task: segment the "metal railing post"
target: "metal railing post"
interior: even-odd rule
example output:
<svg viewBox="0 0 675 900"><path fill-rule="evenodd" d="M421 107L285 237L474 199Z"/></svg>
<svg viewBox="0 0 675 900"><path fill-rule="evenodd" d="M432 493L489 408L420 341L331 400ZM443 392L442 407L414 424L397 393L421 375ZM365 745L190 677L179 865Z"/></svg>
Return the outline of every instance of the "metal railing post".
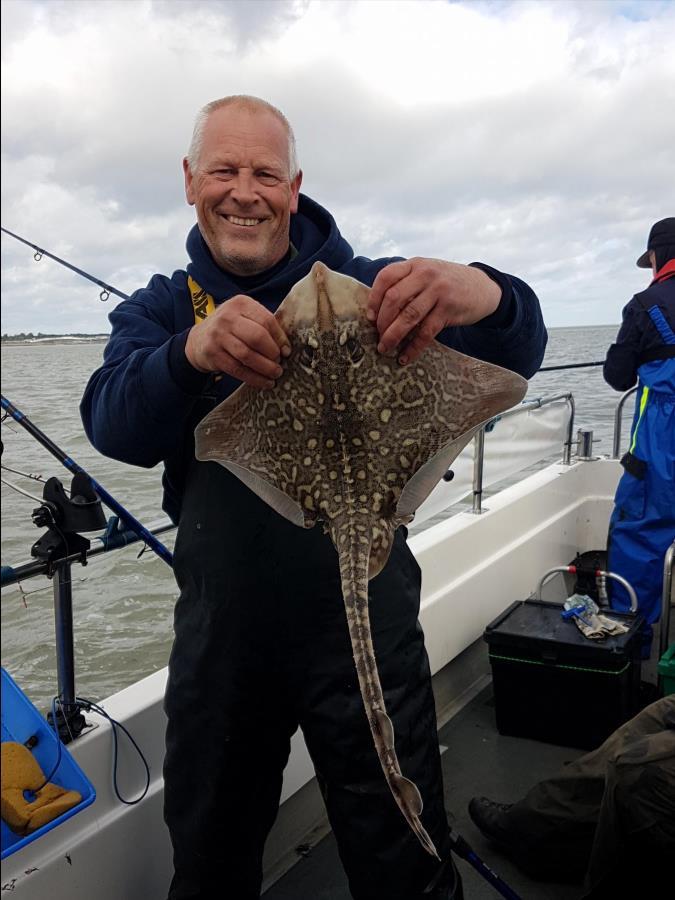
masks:
<svg viewBox="0 0 675 900"><path fill-rule="evenodd" d="M563 450L563 454L562 465L571 465L572 439L574 426L575 410L575 406L574 399L571 393L564 395L570 406L570 417L568 425L567 438Z"/></svg>
<svg viewBox="0 0 675 900"><path fill-rule="evenodd" d="M474 437L474 459L473 482L473 496L472 513L477 514L481 514L482 510L482 500L484 457L485 435L485 429L483 426Z"/></svg>
<svg viewBox="0 0 675 900"><path fill-rule="evenodd" d="M637 385L623 394L618 403L615 413L613 441L613 446L612 459L620 459L621 434L621 430L623 406L628 397L637 391Z"/></svg>
<svg viewBox="0 0 675 900"><path fill-rule="evenodd" d="M660 622L659 641L659 659L663 656L668 647L671 604L673 562L675 555L675 540L667 550L664 558L663 579L662 605Z"/></svg>

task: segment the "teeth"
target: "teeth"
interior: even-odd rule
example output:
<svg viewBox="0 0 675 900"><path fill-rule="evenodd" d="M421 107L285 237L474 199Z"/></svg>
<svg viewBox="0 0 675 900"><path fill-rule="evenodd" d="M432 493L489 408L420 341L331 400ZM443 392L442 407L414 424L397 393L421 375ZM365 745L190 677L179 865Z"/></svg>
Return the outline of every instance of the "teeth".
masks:
<svg viewBox="0 0 675 900"><path fill-rule="evenodd" d="M225 218L230 222L237 225L244 226L253 226L258 224L263 220L256 218L241 218L234 216L230 215L226 215Z"/></svg>

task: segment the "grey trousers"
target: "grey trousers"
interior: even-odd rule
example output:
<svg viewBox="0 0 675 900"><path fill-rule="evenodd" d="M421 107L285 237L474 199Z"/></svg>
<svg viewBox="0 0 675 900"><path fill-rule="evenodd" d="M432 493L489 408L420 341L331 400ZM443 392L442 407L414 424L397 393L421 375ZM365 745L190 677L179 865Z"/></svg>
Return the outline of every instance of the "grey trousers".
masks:
<svg viewBox="0 0 675 900"><path fill-rule="evenodd" d="M597 749L568 764L554 777L538 783L507 812L508 826L518 847L517 862L533 876L553 880L584 880L584 898L595 900L606 897L649 897L664 882L675 852L675 694L654 702L618 729Z"/></svg>

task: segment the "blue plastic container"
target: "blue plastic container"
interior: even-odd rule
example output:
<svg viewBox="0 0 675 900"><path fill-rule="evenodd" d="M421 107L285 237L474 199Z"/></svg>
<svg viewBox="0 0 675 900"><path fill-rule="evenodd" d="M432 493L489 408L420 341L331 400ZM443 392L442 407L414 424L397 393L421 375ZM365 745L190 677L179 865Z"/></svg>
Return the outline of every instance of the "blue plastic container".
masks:
<svg viewBox="0 0 675 900"><path fill-rule="evenodd" d="M2 667L2 742L11 741L23 744L34 735L38 740L32 751L46 777L50 774L57 760L59 739L47 721L18 687L6 670ZM66 747L62 743L60 765L49 781L62 787L78 791L83 796L80 803L29 835L23 836L14 833L3 820L1 826L1 859L5 858L57 826L92 803L96 795L94 788Z"/></svg>

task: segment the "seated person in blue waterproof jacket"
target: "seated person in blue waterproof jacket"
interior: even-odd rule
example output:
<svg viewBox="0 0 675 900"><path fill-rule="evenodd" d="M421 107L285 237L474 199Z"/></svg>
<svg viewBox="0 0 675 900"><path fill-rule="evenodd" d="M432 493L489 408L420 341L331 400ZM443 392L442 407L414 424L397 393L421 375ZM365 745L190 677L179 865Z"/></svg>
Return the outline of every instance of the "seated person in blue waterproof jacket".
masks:
<svg viewBox="0 0 675 900"><path fill-rule="evenodd" d="M608 535L608 569L624 577L636 591L639 610L647 620L643 655L649 656L652 624L659 619L662 604L664 557L675 536L675 216L655 223L649 234L647 249L636 262L639 267L652 269L653 278L647 289L635 295L623 310L623 321L615 343L609 349L604 367L604 378L616 390L626 391L637 383L637 394L629 447L621 462L625 470L618 487ZM612 607L625 611L629 609L628 594L622 586L612 580L609 587Z"/></svg>
<svg viewBox="0 0 675 900"><path fill-rule="evenodd" d="M360 703L333 544L320 528L305 530L287 522L222 466L194 460L194 429L201 419L242 382L265 390L279 377L289 343L273 312L317 260L372 287L369 309L384 352L400 347L399 363L411 363L434 337L458 350L530 377L541 363L547 338L537 298L525 282L478 262L468 266L437 259L370 259L355 255L328 211L300 192L301 179L291 127L280 111L256 97L227 97L209 104L199 113L184 168L187 201L196 208L197 223L187 237L189 264L169 277L159 274L111 313L112 331L101 368L92 375L80 407L86 431L96 449L119 460L148 467L164 462L164 507L178 527L173 568L179 588L166 697L165 817L174 849L174 873L169 900L254 899L261 894L264 843L276 817L291 735L302 727L354 900L462 900L462 886L451 856L429 665L418 620L421 572L400 527L387 565L369 584L369 611L381 678L396 734L404 736L397 748L402 768L423 794L422 822L442 856L441 863L422 849L388 792Z"/></svg>

